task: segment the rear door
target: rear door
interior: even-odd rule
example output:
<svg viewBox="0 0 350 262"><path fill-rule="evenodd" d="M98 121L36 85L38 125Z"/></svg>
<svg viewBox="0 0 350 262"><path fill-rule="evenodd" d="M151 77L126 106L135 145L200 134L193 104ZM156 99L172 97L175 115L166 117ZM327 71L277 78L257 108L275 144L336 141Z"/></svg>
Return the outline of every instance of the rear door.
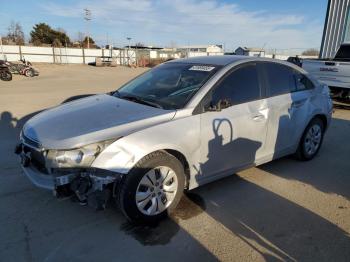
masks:
<svg viewBox="0 0 350 262"><path fill-rule="evenodd" d="M290 113L291 123L294 131L291 134L291 139L294 143L294 145L299 143L299 140L307 125L310 118L310 115L314 109L314 106L312 102L316 95L314 91L315 86L309 78L305 75L296 70L293 70L294 80L295 85L291 93L291 97L292 101Z"/></svg>
<svg viewBox="0 0 350 262"><path fill-rule="evenodd" d="M308 114L308 110L310 95L310 84L305 76L294 69L288 66L278 63L266 62L263 67L265 74L267 98L268 107L270 111L268 129L268 136L266 144L268 154L272 159L288 153L292 152L298 142L300 132L303 132ZM302 84L304 82L307 87Z"/></svg>

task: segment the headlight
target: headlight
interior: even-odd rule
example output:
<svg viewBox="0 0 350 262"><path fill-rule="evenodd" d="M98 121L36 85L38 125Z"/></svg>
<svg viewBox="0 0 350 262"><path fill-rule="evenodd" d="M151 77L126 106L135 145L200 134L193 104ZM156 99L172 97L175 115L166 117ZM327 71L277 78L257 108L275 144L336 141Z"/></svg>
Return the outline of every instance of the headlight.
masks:
<svg viewBox="0 0 350 262"><path fill-rule="evenodd" d="M47 166L53 168L60 168L83 167L89 167L98 155L101 152L110 144L116 140L109 140L99 143L91 144L77 149L69 150L49 150L46 155L47 161Z"/></svg>

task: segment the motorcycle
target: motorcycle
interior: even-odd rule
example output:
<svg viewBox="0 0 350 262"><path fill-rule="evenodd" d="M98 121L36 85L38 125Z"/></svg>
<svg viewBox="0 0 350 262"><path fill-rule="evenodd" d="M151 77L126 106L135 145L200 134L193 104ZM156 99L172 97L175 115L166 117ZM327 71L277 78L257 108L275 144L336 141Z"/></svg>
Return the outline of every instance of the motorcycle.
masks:
<svg viewBox="0 0 350 262"><path fill-rule="evenodd" d="M28 60L27 62L24 58L19 61L22 63L15 63L6 61L5 63L8 67L11 73L17 74L24 75L27 77L31 77L38 76L39 74L39 73L32 65Z"/></svg>

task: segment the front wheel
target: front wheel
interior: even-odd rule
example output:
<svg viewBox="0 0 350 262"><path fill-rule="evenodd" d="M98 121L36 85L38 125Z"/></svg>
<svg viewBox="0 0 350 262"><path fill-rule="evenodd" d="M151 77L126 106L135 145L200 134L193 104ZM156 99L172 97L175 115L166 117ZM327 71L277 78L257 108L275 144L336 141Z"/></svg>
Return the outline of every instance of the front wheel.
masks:
<svg viewBox="0 0 350 262"><path fill-rule="evenodd" d="M30 68L26 70L25 71L24 73L26 77L33 77L34 75L34 70Z"/></svg>
<svg viewBox="0 0 350 262"><path fill-rule="evenodd" d="M128 219L137 223L143 223L156 222L164 217L176 207L182 196L184 188L185 182L184 168L180 161L173 156L165 152L154 152L143 158L125 177L122 181L117 194L117 199L119 206Z"/></svg>
<svg viewBox="0 0 350 262"><path fill-rule="evenodd" d="M313 159L318 152L320 148L323 141L324 132L325 128L323 122L320 118L314 118L308 125L306 128L300 141L298 149L296 153L297 158L304 161Z"/></svg>

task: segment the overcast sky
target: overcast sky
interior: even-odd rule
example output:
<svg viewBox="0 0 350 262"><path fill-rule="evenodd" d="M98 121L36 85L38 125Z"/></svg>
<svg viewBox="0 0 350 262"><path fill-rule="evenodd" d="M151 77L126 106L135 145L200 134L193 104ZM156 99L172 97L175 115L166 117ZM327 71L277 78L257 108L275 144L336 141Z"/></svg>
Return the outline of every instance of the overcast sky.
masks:
<svg viewBox="0 0 350 262"><path fill-rule="evenodd" d="M103 0L96 1L85 0L66 0L56 1L28 0L24 2L19 0L11 0L2 5L0 11L0 34L6 34L7 28L11 20L20 22L27 37L34 23L45 22L55 28L59 27L65 29L73 40L77 37L77 31L87 32L86 24L83 18L83 8L89 8L92 12L92 19L89 26L89 30L98 44L105 44L108 40L110 44L121 46L127 43L126 37L132 37L131 43L141 42L147 45L160 46L198 44L224 44L227 50L232 50L241 45L246 46L282 49L295 48L319 48L321 40L327 4L327 0L230 0L208 0L204 1L194 0Z"/></svg>

